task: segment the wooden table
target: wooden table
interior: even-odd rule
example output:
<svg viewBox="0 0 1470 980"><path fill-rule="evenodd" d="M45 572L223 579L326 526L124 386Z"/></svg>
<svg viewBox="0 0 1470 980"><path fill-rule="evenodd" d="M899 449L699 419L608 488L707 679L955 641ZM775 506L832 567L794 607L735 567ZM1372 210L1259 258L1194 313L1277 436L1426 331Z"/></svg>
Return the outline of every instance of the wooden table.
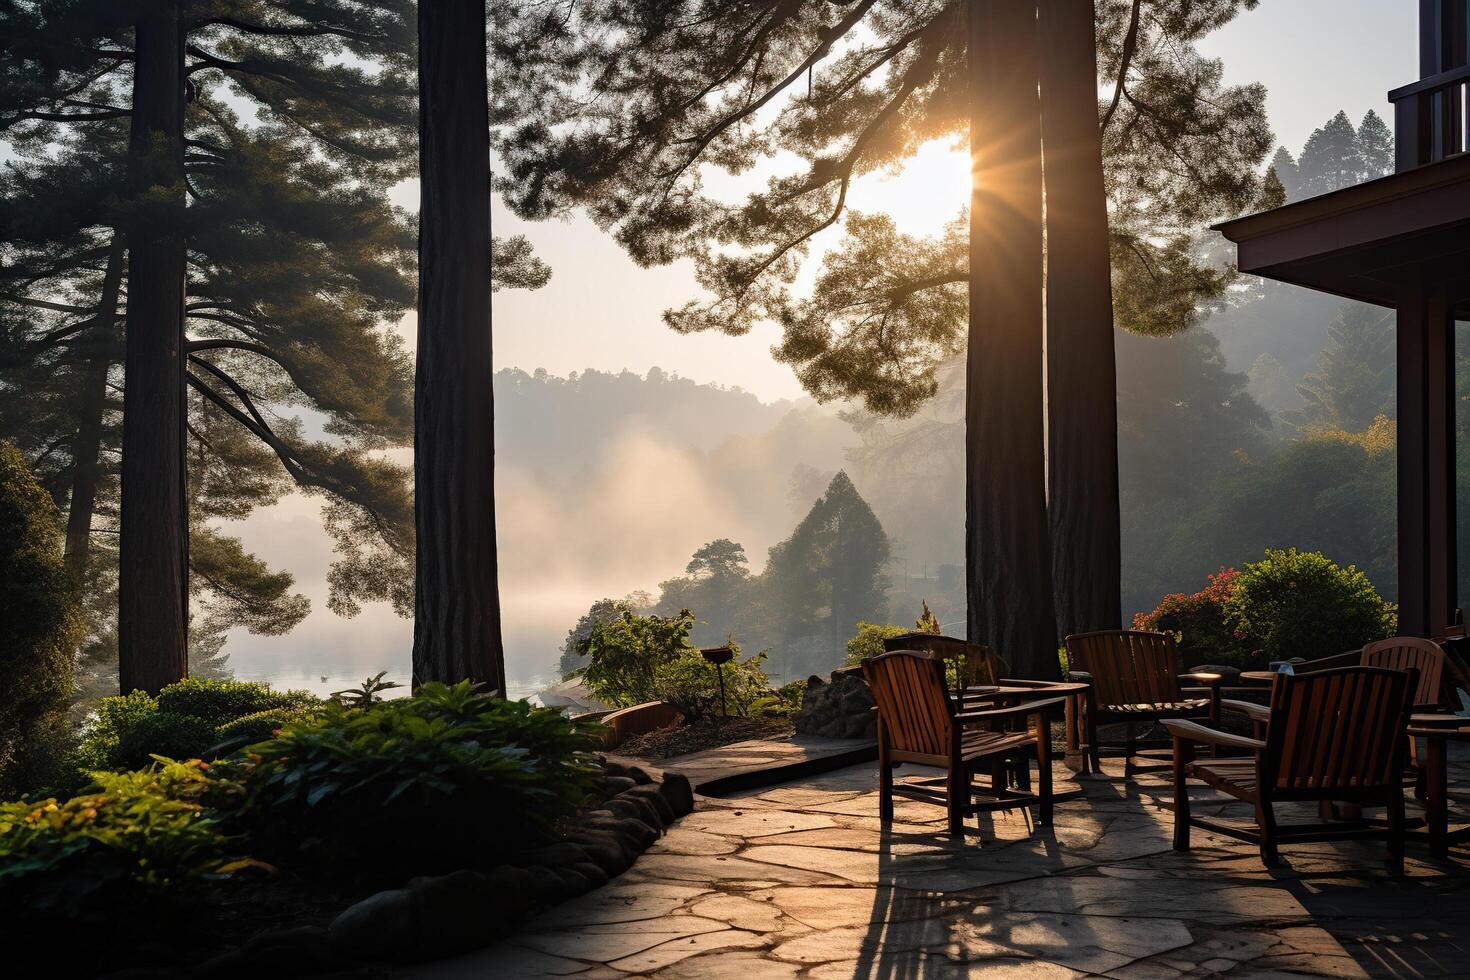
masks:
<svg viewBox="0 0 1470 980"><path fill-rule="evenodd" d="M1278 672L1274 671L1242 671L1239 678L1243 681L1267 684L1272 684Z"/></svg>
<svg viewBox="0 0 1470 980"><path fill-rule="evenodd" d="M1040 700L1058 697L1066 697L1066 730L1068 741L1064 760L1071 768L1071 758L1078 748L1071 743L1076 729L1072 722L1076 701L1087 692L1089 685L1075 682L1049 682L1043 681L1019 682L1002 679L999 685L983 685L966 687L962 701L966 704L986 702L1016 703L1025 700ZM1058 802L1082 797L1084 791L1077 789L1053 794L1053 801ZM1018 783L1024 787L1029 782L1029 773L1023 764L1017 772Z"/></svg>
<svg viewBox="0 0 1470 980"><path fill-rule="evenodd" d="M1443 714L1416 714L1411 717L1408 735L1425 739L1426 747L1425 771L1427 800L1425 804L1427 831L1431 852L1437 855L1446 855L1450 841L1470 837L1470 825L1450 832L1448 825L1447 748L1449 741L1470 742L1470 718Z"/></svg>

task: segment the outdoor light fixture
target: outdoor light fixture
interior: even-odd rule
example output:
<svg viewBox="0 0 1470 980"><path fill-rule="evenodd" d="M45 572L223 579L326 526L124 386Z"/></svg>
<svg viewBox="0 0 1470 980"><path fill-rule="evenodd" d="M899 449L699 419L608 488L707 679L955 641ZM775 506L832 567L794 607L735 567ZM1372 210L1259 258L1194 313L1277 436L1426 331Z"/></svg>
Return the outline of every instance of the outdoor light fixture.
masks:
<svg viewBox="0 0 1470 980"><path fill-rule="evenodd" d="M723 677L723 665L732 660L734 655L733 649L729 646L700 649L701 656L708 662L716 666L719 683L722 718L727 718L725 687Z"/></svg>

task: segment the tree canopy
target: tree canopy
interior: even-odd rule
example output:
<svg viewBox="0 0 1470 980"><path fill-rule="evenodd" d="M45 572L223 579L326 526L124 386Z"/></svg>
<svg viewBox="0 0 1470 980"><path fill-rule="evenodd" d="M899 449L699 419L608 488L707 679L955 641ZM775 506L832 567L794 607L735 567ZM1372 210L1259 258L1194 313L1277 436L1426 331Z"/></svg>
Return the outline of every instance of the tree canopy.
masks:
<svg viewBox="0 0 1470 980"><path fill-rule="evenodd" d="M952 0L724 4L683 0L589 5L545 0L496 4L494 114L508 204L525 218L543 218L582 207L643 265L691 259L705 295L665 314L675 330L744 333L763 320L779 324L783 336L775 351L817 399L854 398L884 414L908 414L935 393L937 365L964 347L968 269L965 202L955 201L956 221L940 235L924 239L901 233L887 216L863 212L853 183L865 174L897 171L920 146L937 139L964 146L969 124L963 3ZM1271 147L1260 85L1226 86L1220 62L1202 57L1192 46L1256 0L1215 0L1183 6L1163 0L1105 0L1097 5L1100 77L1111 96L1101 104L1118 324L1140 332L1169 334L1193 322L1198 301L1221 291L1227 275L1196 256L1196 229L1205 221L1239 213L1259 200L1265 186L1257 167ZM797 278L810 261L817 265L814 287L804 296ZM730 189L765 183L740 200Z"/></svg>

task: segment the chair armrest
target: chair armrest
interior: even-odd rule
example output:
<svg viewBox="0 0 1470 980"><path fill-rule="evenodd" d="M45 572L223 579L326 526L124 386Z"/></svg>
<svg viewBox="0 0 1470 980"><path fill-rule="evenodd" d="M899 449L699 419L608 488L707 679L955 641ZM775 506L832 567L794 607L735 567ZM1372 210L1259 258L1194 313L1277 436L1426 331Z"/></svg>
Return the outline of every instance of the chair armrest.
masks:
<svg viewBox="0 0 1470 980"><path fill-rule="evenodd" d="M1203 744L1254 751L1262 750L1267 746L1264 741L1219 731L1185 720L1170 719L1162 722L1174 739L1195 744Z"/></svg>
<svg viewBox="0 0 1470 980"><path fill-rule="evenodd" d="M1245 715L1253 721L1262 722L1270 722L1270 709L1262 705L1231 699L1225 699L1220 702L1223 709L1235 711Z"/></svg>
<svg viewBox="0 0 1470 980"><path fill-rule="evenodd" d="M1178 679L1182 681L1188 681L1211 687L1217 686L1223 680L1223 676L1219 674L1206 672L1191 672L1178 675Z"/></svg>
<svg viewBox="0 0 1470 980"><path fill-rule="evenodd" d="M961 711L953 716L955 721L963 723L992 720L996 719L1044 714L1053 708L1064 704L1067 699L1062 697L1037 701L1031 701L1010 707L977 711Z"/></svg>

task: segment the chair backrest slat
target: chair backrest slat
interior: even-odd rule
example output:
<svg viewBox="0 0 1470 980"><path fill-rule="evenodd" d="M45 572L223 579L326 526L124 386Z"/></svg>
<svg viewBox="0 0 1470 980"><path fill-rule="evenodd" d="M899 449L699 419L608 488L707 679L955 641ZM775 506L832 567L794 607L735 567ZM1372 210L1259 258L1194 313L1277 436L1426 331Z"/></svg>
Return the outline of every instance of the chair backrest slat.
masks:
<svg viewBox="0 0 1470 980"><path fill-rule="evenodd" d="M1278 675L1273 682L1263 777L1278 789L1293 791L1383 787L1400 778L1401 756L1416 672L1374 667L1349 667L1297 675Z"/></svg>
<svg viewBox="0 0 1470 980"><path fill-rule="evenodd" d="M999 676L997 665L998 657L993 649L988 646L940 634L910 632L884 640L884 651L914 650L936 654L956 667L956 694L962 693L965 688L978 685L995 685Z"/></svg>
<svg viewBox="0 0 1470 980"><path fill-rule="evenodd" d="M1418 637L1397 636L1367 644L1363 649L1361 663L1365 666L1372 666L1403 670L1413 668L1420 673L1414 700L1415 705L1439 705L1441 697L1441 687L1447 655L1436 642Z"/></svg>
<svg viewBox="0 0 1470 980"><path fill-rule="evenodd" d="M897 751L931 755L947 755L950 749L952 705L945 689L943 662L937 655L919 651L893 651L862 661L863 672L875 699L889 746Z"/></svg>
<svg viewBox="0 0 1470 980"><path fill-rule="evenodd" d="M1178 678L1179 658L1173 637L1165 633L1121 630L1072 635L1066 639L1070 669L1092 674L1095 699L1102 705L1169 703L1182 701L1182 692Z"/></svg>

